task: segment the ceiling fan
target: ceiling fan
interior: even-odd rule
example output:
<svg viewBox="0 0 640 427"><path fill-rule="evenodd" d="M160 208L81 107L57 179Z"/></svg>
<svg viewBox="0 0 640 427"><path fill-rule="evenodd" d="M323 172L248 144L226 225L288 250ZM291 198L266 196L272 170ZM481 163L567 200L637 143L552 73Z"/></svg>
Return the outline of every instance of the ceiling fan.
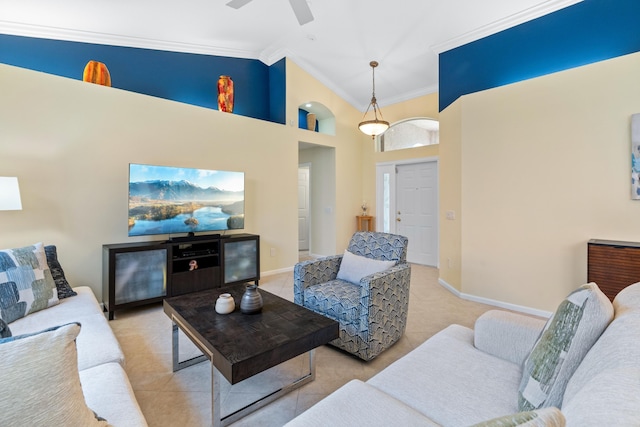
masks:
<svg viewBox="0 0 640 427"><path fill-rule="evenodd" d="M288 0L298 21L300 25L303 25L314 20L312 13L306 0ZM253 0L230 0L226 5L235 9L239 9L247 4Z"/></svg>

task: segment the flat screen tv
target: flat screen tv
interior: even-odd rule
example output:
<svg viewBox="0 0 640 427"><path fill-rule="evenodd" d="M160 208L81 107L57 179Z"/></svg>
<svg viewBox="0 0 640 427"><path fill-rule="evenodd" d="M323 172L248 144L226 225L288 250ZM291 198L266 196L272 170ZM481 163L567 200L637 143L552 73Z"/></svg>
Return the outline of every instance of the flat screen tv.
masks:
<svg viewBox="0 0 640 427"><path fill-rule="evenodd" d="M135 164L130 164L129 173L129 194L128 205L129 223L128 236L186 233L191 236L196 232L209 232L244 228L244 172L240 172Z"/></svg>

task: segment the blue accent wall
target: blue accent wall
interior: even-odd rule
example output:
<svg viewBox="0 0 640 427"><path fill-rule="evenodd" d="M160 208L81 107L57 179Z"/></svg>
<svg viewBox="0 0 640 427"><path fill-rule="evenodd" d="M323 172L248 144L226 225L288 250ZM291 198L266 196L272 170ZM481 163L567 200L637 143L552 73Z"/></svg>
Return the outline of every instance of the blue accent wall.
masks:
<svg viewBox="0 0 640 427"><path fill-rule="evenodd" d="M612 58L640 51L640 0L585 0L574 5L448 51L439 54L439 107L441 111L461 96L467 94L524 80Z"/></svg>
<svg viewBox="0 0 640 427"><path fill-rule="evenodd" d="M0 34L0 62L11 65L80 80L87 61L94 60L105 63L111 75L112 87L208 108L217 109L217 80L220 75L230 75L234 83L234 114L285 124L285 88L286 76L283 60L270 67L257 60L175 52L25 37Z"/></svg>
<svg viewBox="0 0 640 427"><path fill-rule="evenodd" d="M277 123L286 124L286 59L284 58L269 67L269 86L270 92L269 96L270 102L270 120Z"/></svg>

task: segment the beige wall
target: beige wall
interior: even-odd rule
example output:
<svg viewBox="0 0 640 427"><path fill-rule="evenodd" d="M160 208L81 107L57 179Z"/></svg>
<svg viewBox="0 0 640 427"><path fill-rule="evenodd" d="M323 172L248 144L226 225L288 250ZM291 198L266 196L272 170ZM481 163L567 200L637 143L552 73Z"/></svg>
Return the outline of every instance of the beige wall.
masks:
<svg viewBox="0 0 640 427"><path fill-rule="evenodd" d="M128 166L130 162L240 171L246 172L246 231L261 235L261 270L265 272L291 268L297 260L297 184L298 142L311 133L297 128L296 94L306 93L310 78L288 61L293 76L287 80L287 126L240 116L8 66L0 66L0 175L19 177L23 202L23 211L0 212L1 246L7 248L41 242L58 245L60 260L73 286L88 285L101 297L102 245L107 243L134 242L145 238L127 238L127 208ZM336 137L318 136L312 142L336 147L336 174L339 182L353 184L339 186L336 199L335 220L337 246L346 245L345 235L354 228L345 200L361 199L361 140L357 131L345 131L359 116L357 111L330 93L322 93L323 101L338 114ZM308 98L318 98L321 88L313 88ZM270 256L270 248L275 248L275 256Z"/></svg>
<svg viewBox="0 0 640 427"><path fill-rule="evenodd" d="M319 102L330 110L335 117L335 136L297 129L296 138L298 142L317 145L318 147L335 148L335 152L326 154L335 158L334 172L326 166L326 161L332 161L325 156L315 157L321 162L312 168L313 187L324 192L314 191L313 197L317 200L322 199L321 211L313 216L312 245L312 253L320 255L328 255L342 252L346 247L351 236L355 230L355 217L362 195L363 151L366 141L358 130L357 125L361 116L357 110L299 67L292 60L287 60L287 110L288 124L297 128L298 106L310 102ZM300 163L308 161L301 158ZM317 236L324 233L322 239Z"/></svg>
<svg viewBox="0 0 640 427"><path fill-rule="evenodd" d="M586 281L586 242L592 238L640 241L640 229L636 226L640 213L640 202L630 200L630 116L640 111L640 54L635 54L531 80L470 95L460 99L441 114L441 149L442 169L448 178L442 182L442 211L456 209L457 199L462 201L456 224L448 224L442 216L442 242L460 242L459 253L454 243L442 245L441 259L461 259L461 274L442 269L441 277L463 293L551 312L566 294Z"/></svg>
<svg viewBox="0 0 640 427"><path fill-rule="evenodd" d="M375 142L369 137L364 136L365 143L363 153L363 196L356 206L356 215L362 201L366 200L370 208L370 214L376 215L375 205L376 195L376 163L393 162L398 162L411 159L437 157L439 152L439 146L435 145L387 152L375 152ZM434 93L403 102L381 107L385 119L392 124L409 118L426 117L439 120L438 103L438 94ZM358 122L363 118L361 115Z"/></svg>
<svg viewBox="0 0 640 427"><path fill-rule="evenodd" d="M462 215L461 206L462 202L461 197L461 157L462 129L461 119L463 102L457 102L450 105L440 116L439 178L440 194L439 200L440 222L440 243L439 248L440 264L440 278L457 290L461 291L461 227ZM446 216L447 211L453 212L454 220L448 220Z"/></svg>

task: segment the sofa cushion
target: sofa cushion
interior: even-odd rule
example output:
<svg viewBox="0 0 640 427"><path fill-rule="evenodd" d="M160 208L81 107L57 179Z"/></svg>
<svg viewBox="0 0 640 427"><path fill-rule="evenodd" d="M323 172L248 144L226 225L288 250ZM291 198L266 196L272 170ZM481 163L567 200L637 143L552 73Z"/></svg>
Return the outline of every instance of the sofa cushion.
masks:
<svg viewBox="0 0 640 427"><path fill-rule="evenodd" d="M398 400L359 380L352 380L285 425L285 427L341 427L364 426L401 426L405 427L434 426L439 426L426 417Z"/></svg>
<svg viewBox="0 0 640 427"><path fill-rule="evenodd" d="M567 385L561 408L567 419L567 424L572 426L591 425L635 425L640 418L640 368L637 363L640 358L640 347L638 343L638 333L640 326L640 284L634 284L620 291L614 300L615 318L610 324L584 358Z"/></svg>
<svg viewBox="0 0 640 427"><path fill-rule="evenodd" d="M396 264L396 262L391 260L379 260L357 255L345 250L337 276L338 279L344 280L355 284L359 284L362 278L388 269Z"/></svg>
<svg viewBox="0 0 640 427"><path fill-rule="evenodd" d="M623 367L619 368L611 368L595 373L583 387L576 391L572 398L563 402L562 411L567 420L567 426L571 427L594 426L638 426L640 419L640 368L632 367Z"/></svg>
<svg viewBox="0 0 640 427"><path fill-rule="evenodd" d="M98 420L92 410L86 405L81 386L77 364L77 353L75 340L81 328L79 324L68 324L31 335L8 338L0 340L0 372L2 372L2 393L0 399L0 425L61 426L108 426L106 422Z"/></svg>
<svg viewBox="0 0 640 427"><path fill-rule="evenodd" d="M459 325L452 325L438 333L409 353L389 366L366 382L371 385L399 400L441 425L452 426L466 426L507 414L518 412L516 395L522 374L521 366L490 355L475 348L473 342L473 330Z"/></svg>
<svg viewBox="0 0 640 427"><path fill-rule="evenodd" d="M36 332L50 326L73 322L77 322L83 325L77 340L78 358L78 367L82 370L102 363L111 362L123 363L124 357L120 346L93 293L89 287L78 287L73 289L79 294L71 298L62 299L56 306L38 312L17 320L10 325L13 334L23 334Z"/></svg>
<svg viewBox="0 0 640 427"><path fill-rule="evenodd" d="M98 414L103 417L112 425L116 427L145 427L147 423L137 401L129 380L122 366L117 363L106 363L80 371L80 380L87 405Z"/></svg>
<svg viewBox="0 0 640 427"><path fill-rule="evenodd" d="M559 306L548 322L525 362L522 379L518 393L519 411L526 411L549 406L560 406L567 383L589 350L600 336L613 317L613 307L609 299L603 294L595 283L590 283L580 287L570 294Z"/></svg>
<svg viewBox="0 0 640 427"><path fill-rule="evenodd" d="M30 246L19 248L0 250L0 318L10 323L29 314L57 304L58 300L56 286L46 261L46 257L42 243L37 243Z"/></svg>
<svg viewBox="0 0 640 427"><path fill-rule="evenodd" d="M55 245L46 245L44 248L48 265L57 289L58 298L62 299L77 295L75 291L73 291L66 278L57 256L57 249Z"/></svg>
<svg viewBox="0 0 640 427"><path fill-rule="evenodd" d="M560 410L554 407L549 407L531 411L521 412L496 418L476 424L471 427L519 427L564 427L566 424L565 418Z"/></svg>

